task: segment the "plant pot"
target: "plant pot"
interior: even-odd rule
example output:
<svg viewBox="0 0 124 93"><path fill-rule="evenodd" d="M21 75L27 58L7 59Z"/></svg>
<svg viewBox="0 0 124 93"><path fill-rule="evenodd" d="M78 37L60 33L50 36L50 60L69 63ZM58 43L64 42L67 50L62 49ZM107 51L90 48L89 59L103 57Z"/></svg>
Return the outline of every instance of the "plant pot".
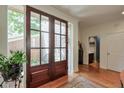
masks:
<svg viewBox="0 0 124 93"><path fill-rule="evenodd" d="M9 71L7 72L2 72L2 75L4 79L4 81L15 80L18 78L21 73L22 69L22 64L12 64L14 65L9 65Z"/></svg>
<svg viewBox="0 0 124 93"><path fill-rule="evenodd" d="M12 65L11 66L11 70L10 75L12 80L16 80L19 76L21 74L22 66L23 65L18 64L14 64Z"/></svg>
<svg viewBox="0 0 124 93"><path fill-rule="evenodd" d="M9 75L6 73L2 72L2 76L4 80L5 81L9 81L10 79Z"/></svg>

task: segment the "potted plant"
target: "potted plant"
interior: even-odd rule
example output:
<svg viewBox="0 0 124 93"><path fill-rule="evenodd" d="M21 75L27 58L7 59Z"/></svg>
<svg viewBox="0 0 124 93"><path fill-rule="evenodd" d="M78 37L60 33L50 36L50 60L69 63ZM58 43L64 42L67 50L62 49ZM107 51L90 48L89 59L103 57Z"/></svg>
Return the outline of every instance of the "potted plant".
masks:
<svg viewBox="0 0 124 93"><path fill-rule="evenodd" d="M20 51L12 51L11 50L10 55L9 57L3 56L5 55L0 54L0 71L3 77L4 81L12 80L16 80L18 78L22 71L22 67L23 63L27 62L26 61L26 57L24 52Z"/></svg>

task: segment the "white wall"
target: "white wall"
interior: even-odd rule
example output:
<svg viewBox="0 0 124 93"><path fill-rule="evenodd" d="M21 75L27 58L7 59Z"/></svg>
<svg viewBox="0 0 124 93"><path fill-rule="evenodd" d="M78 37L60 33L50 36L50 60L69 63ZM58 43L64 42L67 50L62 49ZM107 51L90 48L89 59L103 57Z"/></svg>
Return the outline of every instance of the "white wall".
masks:
<svg viewBox="0 0 124 93"><path fill-rule="evenodd" d="M106 68L107 60L107 56L106 52L107 46L106 47L107 42L106 41L106 37L112 34L117 33L123 33L124 31L124 19L119 19L117 20L101 24L96 25L91 27L86 28L82 28L82 26L80 23L79 30L80 28L81 38L80 36L81 40L84 50L84 64L88 64L88 49L89 51L88 38L90 36L94 36L96 35L100 37L100 64L101 68Z"/></svg>
<svg viewBox="0 0 124 93"><path fill-rule="evenodd" d="M2 6L1 4L0 9L0 54L3 53L1 54L7 55L7 6Z"/></svg>
<svg viewBox="0 0 124 93"><path fill-rule="evenodd" d="M33 5L32 7L36 8L47 13L55 16L63 19L68 21L69 22L73 24L73 31L71 32L72 38L72 40L70 41L72 44L72 46L70 47L72 50L71 54L72 58L71 57L72 61L73 62L68 62L72 64L73 64L74 68L73 66L74 70L73 68L74 72L77 72L78 70L78 20L75 18L65 14L65 13L62 12L51 6L40 5L40 6Z"/></svg>
<svg viewBox="0 0 124 93"><path fill-rule="evenodd" d="M7 6L0 6L0 54L7 55ZM2 78L0 78L0 83L2 80ZM0 74L1 74L1 73L0 72Z"/></svg>
<svg viewBox="0 0 124 93"><path fill-rule="evenodd" d="M80 30L80 26L81 26L79 22L78 29L79 27L78 34L78 41L82 42L81 41L82 37L82 32Z"/></svg>

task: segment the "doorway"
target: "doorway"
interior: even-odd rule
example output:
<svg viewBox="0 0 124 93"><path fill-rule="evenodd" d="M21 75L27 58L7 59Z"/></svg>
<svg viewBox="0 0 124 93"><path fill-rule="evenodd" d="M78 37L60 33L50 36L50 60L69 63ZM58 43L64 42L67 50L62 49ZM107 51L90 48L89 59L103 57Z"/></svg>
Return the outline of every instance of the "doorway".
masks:
<svg viewBox="0 0 124 93"><path fill-rule="evenodd" d="M83 65L83 49L82 45L80 41L78 41L78 63L79 65Z"/></svg>
<svg viewBox="0 0 124 93"><path fill-rule="evenodd" d="M117 34L109 35L107 40L108 44L107 45L107 62L108 60L107 64L107 68L111 70L113 70L119 72L123 70L124 68L124 50L123 52L124 44L124 33L119 33Z"/></svg>
<svg viewBox="0 0 124 93"><path fill-rule="evenodd" d="M97 36L90 36L89 39L89 52L88 57L89 61L88 59L89 63L88 61L89 67L94 68L97 70L99 70L100 64L100 38Z"/></svg>
<svg viewBox="0 0 124 93"><path fill-rule="evenodd" d="M68 65L67 61L68 59L68 30L67 32L68 28L67 21L64 20L51 15L36 9L29 6L26 6L26 53L28 62L27 65L27 87L37 87L48 82L56 79L62 76L67 75L68 69L67 71Z"/></svg>

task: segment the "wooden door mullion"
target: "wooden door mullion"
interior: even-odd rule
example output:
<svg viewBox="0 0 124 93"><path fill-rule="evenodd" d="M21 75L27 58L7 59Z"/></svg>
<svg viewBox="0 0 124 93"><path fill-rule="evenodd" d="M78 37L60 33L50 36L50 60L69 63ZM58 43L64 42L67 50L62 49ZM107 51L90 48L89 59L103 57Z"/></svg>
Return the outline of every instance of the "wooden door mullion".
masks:
<svg viewBox="0 0 124 93"><path fill-rule="evenodd" d="M50 79L53 80L54 80L54 76L53 72L55 71L54 64L54 20L51 16L50 19L50 41L49 39L50 47L50 56L49 54L50 58L50 66L49 64L50 70Z"/></svg>
<svg viewBox="0 0 124 93"><path fill-rule="evenodd" d="M30 76L30 10L26 5L26 50L27 62L28 60L26 67L27 72L26 75L26 80L27 78L26 83L26 87L29 88L30 86L31 77Z"/></svg>
<svg viewBox="0 0 124 93"><path fill-rule="evenodd" d="M62 24L60 20L60 63L61 61L61 30L62 32L61 28L61 24Z"/></svg>
<svg viewBox="0 0 124 93"><path fill-rule="evenodd" d="M66 22L66 66L67 72L66 72L68 75L68 22Z"/></svg>
<svg viewBox="0 0 124 93"><path fill-rule="evenodd" d="M41 57L41 37L42 39L41 34L41 13L40 15L40 66L42 64L41 61L42 60Z"/></svg>

